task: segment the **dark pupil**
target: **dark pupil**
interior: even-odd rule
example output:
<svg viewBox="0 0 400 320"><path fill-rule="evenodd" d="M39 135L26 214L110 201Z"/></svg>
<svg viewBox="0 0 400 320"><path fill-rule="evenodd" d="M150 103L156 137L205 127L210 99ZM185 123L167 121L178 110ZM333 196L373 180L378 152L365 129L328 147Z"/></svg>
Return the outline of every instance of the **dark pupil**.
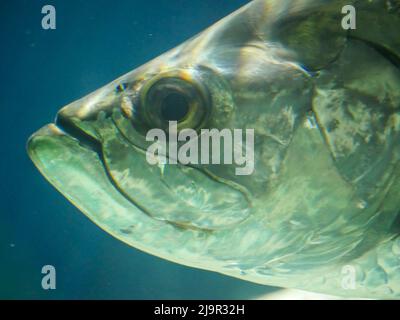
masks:
<svg viewBox="0 0 400 320"><path fill-rule="evenodd" d="M180 121L185 117L188 112L189 108L188 102L185 97L181 94L176 93L172 93L167 96L164 99L161 106L161 114L164 120L169 121Z"/></svg>

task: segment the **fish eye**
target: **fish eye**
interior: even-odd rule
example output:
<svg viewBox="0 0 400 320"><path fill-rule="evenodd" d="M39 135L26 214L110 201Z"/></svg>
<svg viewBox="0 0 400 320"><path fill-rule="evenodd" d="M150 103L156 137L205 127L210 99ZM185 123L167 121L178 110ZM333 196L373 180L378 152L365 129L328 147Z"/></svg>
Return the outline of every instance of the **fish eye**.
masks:
<svg viewBox="0 0 400 320"><path fill-rule="evenodd" d="M161 112L162 118L168 121L176 121L178 122L183 120L187 114L189 110L189 103L184 95L177 93L173 92L164 98L164 99L161 103Z"/></svg>
<svg viewBox="0 0 400 320"><path fill-rule="evenodd" d="M140 98L141 102L140 111L148 127L155 128L159 128L167 130L170 121L177 121L178 130L186 128L199 129L208 118L210 106L209 97L207 91L201 83L192 78L188 77L183 78L178 75L160 75L149 81L142 89Z"/></svg>

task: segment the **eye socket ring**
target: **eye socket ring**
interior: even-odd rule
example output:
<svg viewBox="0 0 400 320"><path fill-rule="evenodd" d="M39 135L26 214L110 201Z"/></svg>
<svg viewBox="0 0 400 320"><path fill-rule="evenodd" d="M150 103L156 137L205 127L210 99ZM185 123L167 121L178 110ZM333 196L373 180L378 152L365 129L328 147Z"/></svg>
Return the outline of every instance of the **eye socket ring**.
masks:
<svg viewBox="0 0 400 320"><path fill-rule="evenodd" d="M143 87L140 96L140 113L148 127L168 130L169 125L169 121L176 121L178 130L189 128L197 130L202 127L207 120L211 109L210 102L210 97L208 91L202 84L189 74L182 72L170 72L161 74L148 81Z"/></svg>

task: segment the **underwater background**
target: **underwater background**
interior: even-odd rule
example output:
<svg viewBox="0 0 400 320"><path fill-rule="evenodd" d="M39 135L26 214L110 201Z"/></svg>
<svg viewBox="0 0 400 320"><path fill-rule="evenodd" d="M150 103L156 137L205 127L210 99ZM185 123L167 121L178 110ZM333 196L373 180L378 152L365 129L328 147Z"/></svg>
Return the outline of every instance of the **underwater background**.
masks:
<svg viewBox="0 0 400 320"><path fill-rule="evenodd" d="M276 289L245 282L218 274L177 265L141 252L113 238L91 222L50 185L40 174L28 157L25 148L28 137L42 126L53 121L56 113L62 106L80 98L181 43L248 2L244 0L154 0L150 1L128 0L54 0L50 1L28 0L1 0L0 5L0 83L0 106L1 110L0 143L0 299L239 299L254 298ZM42 30L42 6L50 4L56 8L57 30ZM56 269L56 290L43 290L41 286L43 265L53 265Z"/></svg>

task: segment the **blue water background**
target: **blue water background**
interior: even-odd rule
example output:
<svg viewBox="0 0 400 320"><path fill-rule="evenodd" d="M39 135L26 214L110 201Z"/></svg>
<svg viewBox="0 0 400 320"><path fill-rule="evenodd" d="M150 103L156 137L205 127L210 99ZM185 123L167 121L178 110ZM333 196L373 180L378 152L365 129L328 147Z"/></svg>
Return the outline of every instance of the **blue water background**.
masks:
<svg viewBox="0 0 400 320"><path fill-rule="evenodd" d="M92 223L44 180L26 155L25 146L27 138L35 131L47 123L52 122L58 109L104 85L121 75L174 47L246 3L245 0L156 0L147 1L97 0L39 1L35 0L1 0L0 5L0 106L1 114L0 137L0 298L49 299L196 299L252 298L272 289L216 274L174 264L138 251L111 237ZM46 4L55 5L57 12L57 29L52 32L41 28L41 8ZM57 290L46 291L41 288L41 267L48 264L55 265L57 273Z"/></svg>

